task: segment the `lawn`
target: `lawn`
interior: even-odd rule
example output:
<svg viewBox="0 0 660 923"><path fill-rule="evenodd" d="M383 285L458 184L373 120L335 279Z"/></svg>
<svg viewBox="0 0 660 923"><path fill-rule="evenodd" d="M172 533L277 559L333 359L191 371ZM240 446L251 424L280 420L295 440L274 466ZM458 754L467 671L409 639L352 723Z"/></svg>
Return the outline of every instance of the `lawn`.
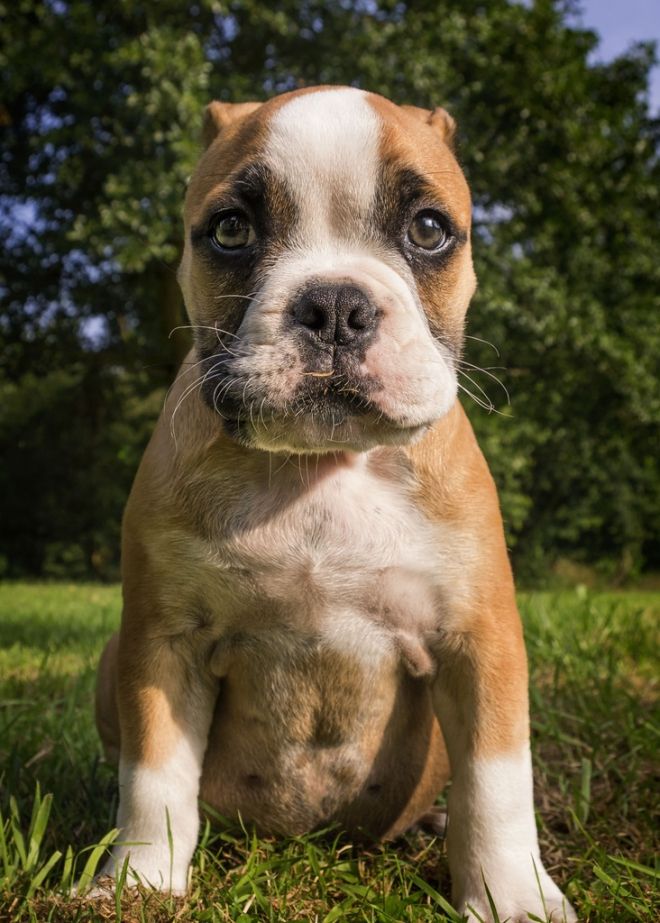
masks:
<svg viewBox="0 0 660 923"><path fill-rule="evenodd" d="M116 772L103 762L92 713L95 664L103 642L119 622L119 588L94 585L3 584L0 593L0 921L204 921L439 921L452 919L447 904L449 885L443 843L419 833L385 847L356 847L333 832L287 840L256 840L249 831L204 829L195 858L192 892L185 902L147 893L141 899L126 891L115 900L94 903L69 896L71 881L94 871L104 847L93 848L112 830L117 799ZM580 589L572 592L522 594L520 600L531 661L533 738L541 845L546 864L574 903L581 921L656 921L660 914L654 886L657 882L657 796L652 771L658 767L658 720L654 690L660 593L590 593Z"/></svg>

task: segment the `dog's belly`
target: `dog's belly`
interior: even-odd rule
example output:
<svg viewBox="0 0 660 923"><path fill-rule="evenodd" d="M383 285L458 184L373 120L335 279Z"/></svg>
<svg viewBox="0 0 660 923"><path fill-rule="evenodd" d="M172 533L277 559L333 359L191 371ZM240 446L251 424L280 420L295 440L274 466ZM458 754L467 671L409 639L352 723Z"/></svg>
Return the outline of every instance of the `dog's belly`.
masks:
<svg viewBox="0 0 660 923"><path fill-rule="evenodd" d="M202 778L201 798L225 816L241 816L264 832L299 833L335 821L352 830L362 828L376 835L393 834L411 824L433 802L448 774L444 747L431 704L430 683L436 668L426 640L437 629L442 567L430 527L409 499L403 471L395 480L376 476L363 461L353 469L342 470L273 515L271 495L254 504L255 520L246 515L241 527L207 560L206 579L222 589L217 610L223 626L211 660L214 673L220 678L220 690Z"/></svg>
<svg viewBox="0 0 660 923"><path fill-rule="evenodd" d="M221 814L254 823L262 833L298 834L334 822L354 832L361 830L375 836L394 835L409 826L430 806L447 778L447 764L441 737L431 704L429 686L424 678L412 676L392 639L383 634L379 658L377 638L371 638L369 657L365 659L340 648L319 635L295 636L265 631L256 635L237 634L220 647L219 661L224 661L223 677L202 777L201 798Z"/></svg>

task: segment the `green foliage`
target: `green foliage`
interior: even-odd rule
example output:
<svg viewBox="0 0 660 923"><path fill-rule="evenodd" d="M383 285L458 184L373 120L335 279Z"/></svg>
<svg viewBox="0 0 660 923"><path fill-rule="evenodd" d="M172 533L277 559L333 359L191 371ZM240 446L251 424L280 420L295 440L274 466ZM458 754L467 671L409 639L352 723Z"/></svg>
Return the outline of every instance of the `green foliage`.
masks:
<svg viewBox="0 0 660 923"><path fill-rule="evenodd" d="M3 87L0 123L5 136L0 164L0 224L9 238L0 255L2 390L9 396L0 408L0 447L7 465L3 487L11 496L8 530L0 548L8 572L112 573L117 561L117 527L130 474L149 430L150 396L169 383L187 345L186 334L166 335L184 319L174 273L181 245L180 211L185 180L197 155L201 111L209 98L245 100L308 83L352 83L422 107L445 104L459 121L458 154L471 183L475 202L474 250L480 287L469 317L468 334L496 344L500 358L477 339L468 339L467 361L502 378L511 394L511 409L489 375L466 367L465 388L506 415L490 415L467 398L471 415L500 487L509 540L519 571L532 576L560 555L599 565L617 578L660 564L660 475L657 447L660 436L657 216L659 200L658 122L649 115L647 89L655 49L641 43L608 65L590 63L595 35L575 25L569 0L489 0L358 1L286 0L273 7L250 0L192 3L23 0L0 6L4 22L0 59ZM98 331L90 341L90 318Z"/></svg>
<svg viewBox="0 0 660 923"><path fill-rule="evenodd" d="M349 843L335 832L283 839L259 838L235 825L204 825L194 859L191 892L185 901L147 893L139 900L129 890L96 903L70 896L71 883L98 867L113 831L117 785L116 771L103 762L91 711L95 670L102 645L118 623L121 604L119 586L2 584L0 591L0 920L94 923L103 919L137 923L255 921L350 921L432 923L455 919L448 909L449 880L443 843L420 834L382 845ZM658 873L653 860L655 790L651 782L659 760L656 705L658 594L593 594L580 590L561 594L525 594L519 599L530 658L532 738L541 847L544 860L577 908L580 919L594 923L656 923Z"/></svg>
<svg viewBox="0 0 660 923"><path fill-rule="evenodd" d="M110 247L113 258L126 273L141 272L153 261L175 263L179 255L181 232L179 217L185 183L199 150L200 102L208 93L208 75L210 68L197 35L161 25L105 51L102 61L107 81L118 96L112 109L97 113L108 141L103 155L115 161L99 189L97 211L79 213L74 221L70 237L99 261L104 260Z"/></svg>
<svg viewBox="0 0 660 923"><path fill-rule="evenodd" d="M140 455L162 403L164 390L147 391L141 377L98 362L95 352L83 354L69 364L42 374L28 371L16 382L0 382L0 444L11 448L10 464L0 467L0 485L4 510L3 545L16 568L50 577L83 577L92 573L107 577L116 576L121 514Z"/></svg>

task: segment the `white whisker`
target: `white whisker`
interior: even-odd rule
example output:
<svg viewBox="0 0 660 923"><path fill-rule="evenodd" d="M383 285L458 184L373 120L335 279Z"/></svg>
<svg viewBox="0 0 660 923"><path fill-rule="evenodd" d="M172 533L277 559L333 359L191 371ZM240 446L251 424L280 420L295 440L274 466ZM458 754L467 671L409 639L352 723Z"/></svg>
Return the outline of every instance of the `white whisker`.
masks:
<svg viewBox="0 0 660 923"><path fill-rule="evenodd" d="M174 421L177 413L186 398L197 388L201 389L208 376L218 368L218 365L213 365L207 372L185 388L176 405L172 413L170 420L170 430L175 446L175 451L179 451L175 432Z"/></svg>
<svg viewBox="0 0 660 923"><path fill-rule="evenodd" d="M485 400L488 404L490 410L494 410L495 406L483 388L472 378L463 370L458 370L459 374L468 380L481 394Z"/></svg>
<svg viewBox="0 0 660 923"><path fill-rule="evenodd" d="M491 342L482 338L471 335L466 334L465 337L466 339L470 339L474 341L480 342L492 348L496 353L499 359L500 355L500 352L496 346Z"/></svg>
<svg viewBox="0 0 660 923"><path fill-rule="evenodd" d="M463 360L456 360L457 365L465 366L472 369L476 372L482 372L497 383L503 390L506 396L507 402L510 406L511 401L509 392L504 383L487 368L483 368Z"/></svg>

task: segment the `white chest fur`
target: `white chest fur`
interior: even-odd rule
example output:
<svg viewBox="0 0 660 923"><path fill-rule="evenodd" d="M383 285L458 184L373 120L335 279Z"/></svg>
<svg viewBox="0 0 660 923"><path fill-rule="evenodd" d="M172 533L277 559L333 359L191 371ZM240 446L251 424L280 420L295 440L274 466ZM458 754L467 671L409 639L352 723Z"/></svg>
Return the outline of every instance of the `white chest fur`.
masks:
<svg viewBox="0 0 660 923"><path fill-rule="evenodd" d="M153 528L150 545L151 564L163 589L159 604L172 636L190 637L204 625L199 644L240 636L253 638L258 648L275 660L301 644L317 643L349 655L358 654L363 664L379 669L404 659L414 674L431 672L427 639L452 616L447 603L470 599L475 549L452 524L432 522L418 505L406 460L393 450L376 450L324 468L294 459L259 480L235 471L229 484L226 471L207 476L196 492L204 495L205 530Z"/></svg>
<svg viewBox="0 0 660 923"><path fill-rule="evenodd" d="M264 628L320 637L335 648L360 655L362 660L377 661L396 648L419 648L419 638L437 622L438 577L442 571L436 529L419 511L412 499L405 469L382 471L365 455L353 457L350 464L337 466L319 476L303 467L293 488L275 484L246 498L242 512L233 514L231 527L207 560L229 595L235 612L232 625L259 631Z"/></svg>

